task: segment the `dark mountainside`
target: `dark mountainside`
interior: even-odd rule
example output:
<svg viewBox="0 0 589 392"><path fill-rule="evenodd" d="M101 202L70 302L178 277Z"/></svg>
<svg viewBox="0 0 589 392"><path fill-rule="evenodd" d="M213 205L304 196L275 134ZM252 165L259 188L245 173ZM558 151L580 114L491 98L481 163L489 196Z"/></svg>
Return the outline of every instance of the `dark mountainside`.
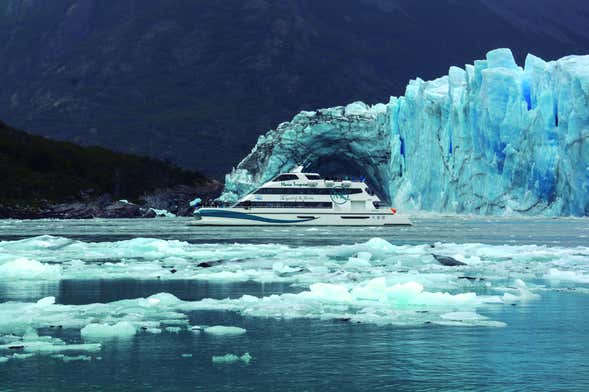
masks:
<svg viewBox="0 0 589 392"><path fill-rule="evenodd" d="M259 134L292 117L299 110L345 104L359 99L369 103L387 101L389 96L402 94L409 79L419 77L427 79L446 74L450 65L461 65L484 56L485 52L496 47L511 47L520 63L528 51L547 59L589 52L589 3L585 0L518 0L280 0L221 1L203 0L0 0L0 116L15 126L45 136L161 158L219 177L248 153Z"/></svg>
<svg viewBox="0 0 589 392"><path fill-rule="evenodd" d="M197 196L204 197L218 191L220 184L212 181L201 175L155 159L113 152L99 147L82 147L66 142L55 141L16 130L0 122L0 218L15 217L50 217L73 218L108 217L152 217L156 214L148 208L166 209L178 214L187 215L193 211L188 202ZM130 203L118 201L126 198Z"/></svg>

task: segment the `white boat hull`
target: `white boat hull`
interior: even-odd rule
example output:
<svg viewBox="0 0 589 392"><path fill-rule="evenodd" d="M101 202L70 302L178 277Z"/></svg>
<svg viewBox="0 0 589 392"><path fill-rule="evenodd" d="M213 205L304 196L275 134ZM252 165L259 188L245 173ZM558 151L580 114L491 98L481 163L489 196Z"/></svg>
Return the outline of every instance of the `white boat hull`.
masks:
<svg viewBox="0 0 589 392"><path fill-rule="evenodd" d="M204 208L197 211L196 218L190 225L205 226L283 226L287 225L306 226L373 226L406 225L412 224L407 216L394 214L388 210L378 210L367 212L341 212L331 211L327 212L313 211L277 211L277 209L255 209L233 208Z"/></svg>

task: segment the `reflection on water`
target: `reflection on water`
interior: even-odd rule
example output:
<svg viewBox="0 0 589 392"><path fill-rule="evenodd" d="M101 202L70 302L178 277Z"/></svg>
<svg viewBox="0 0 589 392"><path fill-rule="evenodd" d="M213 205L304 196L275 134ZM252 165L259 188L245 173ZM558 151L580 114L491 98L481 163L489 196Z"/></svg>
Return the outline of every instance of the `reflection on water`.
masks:
<svg viewBox="0 0 589 392"><path fill-rule="evenodd" d="M9 281L2 279L0 282L0 302L8 301L31 302L49 296L56 296L60 289L61 283L58 281Z"/></svg>
<svg viewBox="0 0 589 392"><path fill-rule="evenodd" d="M104 387L129 391L159 390L172 391L199 390L347 390L584 390L589 383L588 373L581 371L588 358L589 347L585 326L589 318L577 311L589 307L588 296L550 293L541 302L523 307L500 308L498 317L507 321L509 326L505 328L447 328L439 327L395 328L301 319L288 321L242 317L227 312L196 312L191 314L191 324L239 325L247 329L247 334L233 337L219 337L194 332L164 333L159 335L141 334L132 339L109 342L100 354L100 360L64 363L56 359L48 358L8 362L0 367L4 387L27 390L99 390ZM213 355L249 352L253 358L250 364L214 365L211 360Z"/></svg>

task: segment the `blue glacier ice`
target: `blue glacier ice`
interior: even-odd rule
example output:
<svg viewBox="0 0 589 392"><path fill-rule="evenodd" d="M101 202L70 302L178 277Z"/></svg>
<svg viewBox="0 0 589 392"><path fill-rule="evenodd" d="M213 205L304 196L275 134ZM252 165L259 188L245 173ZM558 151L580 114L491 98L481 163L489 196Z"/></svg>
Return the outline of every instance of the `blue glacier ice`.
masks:
<svg viewBox="0 0 589 392"><path fill-rule="evenodd" d="M510 49L497 49L487 53L486 58L464 68L451 67L447 76L430 81L418 79L409 82L404 96L390 98L388 103L369 106L361 102L331 108L300 112L293 119L262 135L249 155L228 175L221 200L232 201L281 172L303 163L320 171L334 161L354 172L361 172L385 199L399 209L501 215L510 213L589 216L589 56L568 56L555 61L546 61L528 54L523 68L517 65Z"/></svg>

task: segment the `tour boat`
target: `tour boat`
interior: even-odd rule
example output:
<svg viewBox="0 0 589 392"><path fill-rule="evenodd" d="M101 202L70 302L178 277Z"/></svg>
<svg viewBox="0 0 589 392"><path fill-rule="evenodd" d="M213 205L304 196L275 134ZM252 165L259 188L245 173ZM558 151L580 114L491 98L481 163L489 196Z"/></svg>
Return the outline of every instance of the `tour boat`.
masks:
<svg viewBox="0 0 589 392"><path fill-rule="evenodd" d="M230 207L202 207L195 211L196 220L191 224L208 226L291 225L320 226L370 226L411 225L409 218L399 214L395 208L385 207L364 181L358 181L325 179L316 173L304 173L301 166L287 173L283 173L243 197Z"/></svg>

